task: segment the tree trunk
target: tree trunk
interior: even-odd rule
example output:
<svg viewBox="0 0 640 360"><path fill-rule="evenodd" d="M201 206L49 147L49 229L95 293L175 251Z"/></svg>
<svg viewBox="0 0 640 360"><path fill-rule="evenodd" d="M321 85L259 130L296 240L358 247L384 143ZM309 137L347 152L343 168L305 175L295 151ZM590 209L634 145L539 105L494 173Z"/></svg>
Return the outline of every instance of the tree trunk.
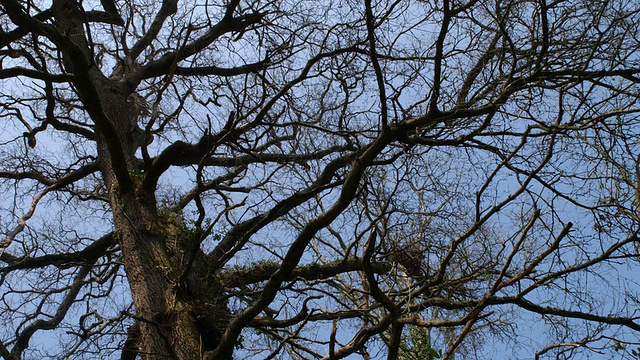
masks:
<svg viewBox="0 0 640 360"><path fill-rule="evenodd" d="M225 305L217 296L215 279L206 272L205 257L199 255L199 239L184 225L179 216L170 214L158 215L153 189L142 189L143 174L135 157L138 130L135 105L127 100L134 90L127 87L127 83L105 77L93 62L83 23L83 12L75 0L57 0L53 7L57 28L70 42L63 46L63 60L68 72L74 73L74 81L78 94L95 125L100 170L108 190L117 235L123 256L124 266L129 281L135 307L136 323L121 357L130 359L137 350L143 359L201 359L203 351L216 347L219 338L218 325L224 323Z"/></svg>
<svg viewBox="0 0 640 360"><path fill-rule="evenodd" d="M188 299L180 283L181 268L182 262L175 262L165 244L171 230L171 224L164 224L158 218L153 216L132 196L120 196L116 194L113 198L117 204L114 208L114 219L116 223L126 271L129 281L140 326L139 344L143 359L175 358L180 359L200 359L201 338L197 329L195 316L188 303Z"/></svg>

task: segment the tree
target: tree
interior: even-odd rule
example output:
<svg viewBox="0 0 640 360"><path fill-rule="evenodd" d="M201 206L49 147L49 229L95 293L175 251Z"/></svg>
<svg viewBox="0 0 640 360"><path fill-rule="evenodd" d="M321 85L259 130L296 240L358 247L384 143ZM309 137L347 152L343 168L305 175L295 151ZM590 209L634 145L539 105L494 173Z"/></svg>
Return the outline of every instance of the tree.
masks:
<svg viewBox="0 0 640 360"><path fill-rule="evenodd" d="M640 67L640 9L634 1L521 0L465 1L222 1L206 2L150 1L0 0L0 93L2 209L0 354L4 360L48 356L59 358L181 359L276 358L410 357L407 347L428 343L429 356L478 358L507 349L531 357L579 357L589 353L624 354L638 342L638 243L640 192L640 150L638 126Z"/></svg>

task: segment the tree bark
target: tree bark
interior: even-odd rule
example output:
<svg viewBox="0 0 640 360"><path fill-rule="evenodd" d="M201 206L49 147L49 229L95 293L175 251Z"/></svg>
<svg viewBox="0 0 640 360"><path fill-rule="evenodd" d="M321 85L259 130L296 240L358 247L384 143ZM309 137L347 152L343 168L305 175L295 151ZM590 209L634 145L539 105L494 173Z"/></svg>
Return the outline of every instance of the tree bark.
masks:
<svg viewBox="0 0 640 360"><path fill-rule="evenodd" d="M135 307L136 328L123 351L123 357L131 357L137 349L143 359L201 359L203 351L216 346L218 314L224 314L224 306L211 291L203 290L198 287L211 285L209 275L196 270L203 267L204 256L196 256L192 265L193 252L198 250L199 241L183 224L179 216L168 214L158 215L153 190L142 188L144 174L138 168L135 152L138 144L135 138L137 126L136 111L127 100L132 91L126 83L105 77L92 61L91 49L84 30L83 11L75 0L55 0L53 10L57 28L70 42L63 53L63 61L68 71L74 73L74 82L80 98L95 124L100 170L109 192L117 239L120 245ZM197 269L191 272L187 267Z"/></svg>

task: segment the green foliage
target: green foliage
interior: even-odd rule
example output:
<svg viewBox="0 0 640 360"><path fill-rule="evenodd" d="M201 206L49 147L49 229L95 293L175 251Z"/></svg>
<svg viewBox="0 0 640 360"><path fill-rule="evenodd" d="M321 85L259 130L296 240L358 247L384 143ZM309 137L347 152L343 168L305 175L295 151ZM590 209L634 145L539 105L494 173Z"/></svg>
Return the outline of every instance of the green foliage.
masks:
<svg viewBox="0 0 640 360"><path fill-rule="evenodd" d="M403 339L399 356L399 360L427 360L440 359L442 356L442 350L437 350L432 348L432 344L429 329L413 325L409 325L408 333Z"/></svg>
<svg viewBox="0 0 640 360"><path fill-rule="evenodd" d="M142 172L139 170L130 170L129 173L130 177L134 180L140 182L138 181L142 181L144 176Z"/></svg>

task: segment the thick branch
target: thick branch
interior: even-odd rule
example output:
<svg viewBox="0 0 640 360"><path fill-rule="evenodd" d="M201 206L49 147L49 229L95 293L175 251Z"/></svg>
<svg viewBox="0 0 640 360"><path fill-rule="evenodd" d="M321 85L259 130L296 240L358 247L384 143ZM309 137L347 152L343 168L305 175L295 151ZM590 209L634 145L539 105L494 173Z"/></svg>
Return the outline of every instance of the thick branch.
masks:
<svg viewBox="0 0 640 360"><path fill-rule="evenodd" d="M214 262L213 268L218 269L235 253L234 248L238 249L245 244L252 235L265 226L297 206L310 199L328 187L336 186L338 183L332 184L331 182L337 170L345 166L354 155L350 154L335 159L329 163L318 177L315 182L306 188L297 192L276 204L270 211L260 214L233 227L216 247L209 255Z"/></svg>
<svg viewBox="0 0 640 360"><path fill-rule="evenodd" d="M597 315L591 312L588 313L579 311L567 310L546 306L541 306L533 303L525 299L517 297L506 297L504 298L498 298L489 302L492 304L513 304L532 312L544 315L552 315L566 318L581 319L601 323L616 325L621 325L627 327L636 331L640 331L640 325L632 320L632 318L628 317L605 316Z"/></svg>
<svg viewBox="0 0 640 360"><path fill-rule="evenodd" d="M241 31L260 22L265 15L261 13L254 13L244 15L239 17L227 19L226 17L216 24L205 34L192 42L188 43L177 51L164 55L159 59L149 63L140 70L131 80L134 85L145 79L165 75L171 71L173 65L203 50L226 33Z"/></svg>
<svg viewBox="0 0 640 360"><path fill-rule="evenodd" d="M291 281L297 279L305 281L321 280L331 278L339 274L364 270L363 259L354 258L346 260L338 260L324 264L312 264L296 267L284 281ZM226 288L239 287L268 280L280 267L280 263L262 263L255 266L240 270L226 271L220 274L220 280ZM381 274L385 274L391 271L392 265L386 262L377 262L371 264L371 268L374 273Z"/></svg>
<svg viewBox="0 0 640 360"><path fill-rule="evenodd" d="M97 259L106 254L109 249L115 244L115 234L112 232L101 237L89 245L84 249L76 252L59 254L53 254L36 257L27 256L21 257L17 257L4 252L0 254L0 260L8 264L6 267L0 268L0 272L5 273L15 270L35 269L53 265L59 267L63 268L80 264L89 264L94 263Z"/></svg>
<svg viewBox="0 0 640 360"><path fill-rule="evenodd" d="M297 266L308 244L318 231L327 226L341 214L355 197L362 176L371 163L386 147L392 141L391 132L382 132L378 138L368 146L364 148L362 153L353 161L351 169L347 175L338 200L324 213L309 222L293 242L284 258L280 267L266 283L260 297L234 318L230 322L217 349L208 356L212 359L229 357L232 353L234 345L242 329L256 316L273 301L282 283Z"/></svg>
<svg viewBox="0 0 640 360"><path fill-rule="evenodd" d="M84 14L73 0L67 0L54 2L54 13L58 22L68 28L73 28L74 34L69 36L64 35L55 27L44 23L28 15L16 0L1 0L2 4L13 22L36 34L44 35L56 44L64 53L67 60L74 70L74 84L87 111L96 125L96 127L103 135L110 154L111 163L121 191L125 192L133 190L133 184L128 172L126 158L121 141L113 124L104 112L100 94L97 87L104 85L95 83L101 80L106 80L97 67L92 63L89 54L88 44L84 34Z"/></svg>
<svg viewBox="0 0 640 360"><path fill-rule="evenodd" d="M140 55L151 43L157 36L163 25L166 19L177 11L177 0L163 0L162 5L151 25L144 35L131 49L129 54L131 58L131 61L135 61Z"/></svg>
<svg viewBox="0 0 640 360"><path fill-rule="evenodd" d="M70 81L74 78L69 74L52 74L36 70L26 68L22 67L16 67L10 68L0 69L0 79L4 79L22 76L30 78L54 82L59 83L65 83Z"/></svg>
<svg viewBox="0 0 640 360"><path fill-rule="evenodd" d="M176 141L161 152L159 156L153 159L151 166L147 171L143 183L143 187L149 191L154 190L157 185L157 181L164 172L172 166L197 164L224 138L228 138L229 132L225 129L214 135L204 135L197 144L192 144L181 141Z"/></svg>
<svg viewBox="0 0 640 360"><path fill-rule="evenodd" d="M208 66L187 68L183 67L176 67L174 72L176 75L187 76L218 76L227 77L258 72L264 69L269 64L269 60L267 59L258 62L230 68L223 68L215 66Z"/></svg>

